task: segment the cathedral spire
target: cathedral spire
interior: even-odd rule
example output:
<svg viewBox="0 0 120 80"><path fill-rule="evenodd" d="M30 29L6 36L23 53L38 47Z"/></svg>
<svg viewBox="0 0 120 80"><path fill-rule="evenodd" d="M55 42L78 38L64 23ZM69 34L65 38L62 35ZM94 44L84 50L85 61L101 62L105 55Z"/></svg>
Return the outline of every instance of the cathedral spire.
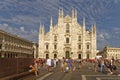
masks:
<svg viewBox="0 0 120 80"><path fill-rule="evenodd" d="M52 21L52 17L51 15L50 24L50 30L51 32L53 28Z"/></svg>
<svg viewBox="0 0 120 80"><path fill-rule="evenodd" d="M72 22L76 24L77 22L77 10L74 8L72 8Z"/></svg>
<svg viewBox="0 0 120 80"><path fill-rule="evenodd" d="M58 24L60 27L63 22L63 18L64 14L63 12L63 8L59 8L59 15L58 20Z"/></svg>
<svg viewBox="0 0 120 80"><path fill-rule="evenodd" d="M52 15L50 21L50 25L52 28Z"/></svg>
<svg viewBox="0 0 120 80"><path fill-rule="evenodd" d="M64 16L63 9L64 8L61 8L61 12L62 18Z"/></svg>
<svg viewBox="0 0 120 80"><path fill-rule="evenodd" d="M60 7L59 10L59 12L58 15L60 19L60 14L61 16L60 11Z"/></svg>
<svg viewBox="0 0 120 80"><path fill-rule="evenodd" d="M75 8L75 18L77 18L77 10Z"/></svg>
<svg viewBox="0 0 120 80"><path fill-rule="evenodd" d="M91 25L91 31L93 35L93 25Z"/></svg>
<svg viewBox="0 0 120 80"><path fill-rule="evenodd" d="M93 24L93 33L96 34L96 24L97 23Z"/></svg>
<svg viewBox="0 0 120 80"><path fill-rule="evenodd" d="M75 18L75 10L76 9L72 8L72 18Z"/></svg>
<svg viewBox="0 0 120 80"><path fill-rule="evenodd" d="M85 22L85 18L83 16L83 29L86 30Z"/></svg>
<svg viewBox="0 0 120 80"><path fill-rule="evenodd" d="M77 10L74 8L72 8L72 18L77 18Z"/></svg>
<svg viewBox="0 0 120 80"><path fill-rule="evenodd" d="M45 32L44 29L44 23L43 26L43 32Z"/></svg>
<svg viewBox="0 0 120 80"><path fill-rule="evenodd" d="M40 21L39 33L42 33L42 26Z"/></svg>
<svg viewBox="0 0 120 80"><path fill-rule="evenodd" d="M59 18L63 18L64 14L63 12L63 8L59 8Z"/></svg>
<svg viewBox="0 0 120 80"><path fill-rule="evenodd" d="M41 28L40 26L40 33L43 34L44 34L45 30L44 32L44 23L43 25L41 24L40 23Z"/></svg>

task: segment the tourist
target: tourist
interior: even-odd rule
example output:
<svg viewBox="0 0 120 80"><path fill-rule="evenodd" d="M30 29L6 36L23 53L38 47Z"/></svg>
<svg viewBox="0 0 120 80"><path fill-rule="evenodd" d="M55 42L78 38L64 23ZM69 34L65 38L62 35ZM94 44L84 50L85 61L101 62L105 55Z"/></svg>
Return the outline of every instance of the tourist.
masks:
<svg viewBox="0 0 120 80"><path fill-rule="evenodd" d="M56 68L56 64L57 62L55 57L53 60L54 64L54 68Z"/></svg>
<svg viewBox="0 0 120 80"><path fill-rule="evenodd" d="M81 72L82 69L82 60L80 59L78 59L78 65Z"/></svg>
<svg viewBox="0 0 120 80"><path fill-rule="evenodd" d="M65 65L64 67L65 59L64 57L63 57L60 62L61 64L61 72L64 72L65 70Z"/></svg>
<svg viewBox="0 0 120 80"><path fill-rule="evenodd" d="M97 66L98 62L95 56L94 65L93 63L94 69L94 71L97 72Z"/></svg>
<svg viewBox="0 0 120 80"><path fill-rule="evenodd" d="M111 74L113 74L113 66L114 60L115 62L113 55L110 61L110 66Z"/></svg>
<svg viewBox="0 0 120 80"><path fill-rule="evenodd" d="M30 68L29 72L33 72L37 77L38 75L38 69L34 66L36 65L30 65L29 68Z"/></svg>
<svg viewBox="0 0 120 80"><path fill-rule="evenodd" d="M72 70L73 62L71 58L68 58L68 65L70 72L71 74L72 72Z"/></svg>
<svg viewBox="0 0 120 80"><path fill-rule="evenodd" d="M100 59L101 68L101 72L104 73L105 71L105 65L104 62L105 64L104 59L102 56Z"/></svg>
<svg viewBox="0 0 120 80"><path fill-rule="evenodd" d="M110 67L110 60L109 59L105 61L106 70L108 73L108 75L113 73L111 72Z"/></svg>
<svg viewBox="0 0 120 80"><path fill-rule="evenodd" d="M51 66L52 61L51 63L52 60L48 57L47 56L46 64L47 70L50 71L51 71L51 68L52 64Z"/></svg>

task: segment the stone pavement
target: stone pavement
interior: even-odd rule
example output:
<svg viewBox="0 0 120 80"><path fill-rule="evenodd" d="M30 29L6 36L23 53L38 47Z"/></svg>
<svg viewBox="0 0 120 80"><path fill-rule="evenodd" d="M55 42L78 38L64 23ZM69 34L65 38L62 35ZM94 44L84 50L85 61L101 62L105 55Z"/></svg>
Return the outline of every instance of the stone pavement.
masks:
<svg viewBox="0 0 120 80"><path fill-rule="evenodd" d="M116 75L107 75L107 73L95 72L93 71L92 64L88 63L88 64L83 65L82 70L81 72L80 70L76 68L76 70L71 73L67 72L69 73L61 72L59 67L58 67L55 69L53 70L55 71L49 72L45 75L37 79L38 80L120 80L120 76ZM118 67L118 71L120 71L120 67Z"/></svg>

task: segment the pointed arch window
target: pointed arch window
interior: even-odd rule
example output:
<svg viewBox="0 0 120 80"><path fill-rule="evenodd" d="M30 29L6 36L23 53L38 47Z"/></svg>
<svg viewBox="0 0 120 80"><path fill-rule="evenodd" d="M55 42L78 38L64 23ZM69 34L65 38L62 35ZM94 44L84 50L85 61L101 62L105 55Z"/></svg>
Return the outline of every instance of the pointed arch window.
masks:
<svg viewBox="0 0 120 80"><path fill-rule="evenodd" d="M54 48L55 49L57 49L57 45L55 43Z"/></svg>
<svg viewBox="0 0 120 80"><path fill-rule="evenodd" d="M66 41L66 43L69 43L69 38L67 36Z"/></svg>
<svg viewBox="0 0 120 80"><path fill-rule="evenodd" d="M78 48L79 49L81 49L81 45L79 43Z"/></svg>
<svg viewBox="0 0 120 80"><path fill-rule="evenodd" d="M46 46L46 49L50 48L49 47L48 43Z"/></svg>
<svg viewBox="0 0 120 80"><path fill-rule="evenodd" d="M89 43L88 45L87 43L87 49L91 48L90 47Z"/></svg>
<svg viewBox="0 0 120 80"><path fill-rule="evenodd" d="M68 22L66 25L66 33L69 33L70 32L70 28Z"/></svg>
<svg viewBox="0 0 120 80"><path fill-rule="evenodd" d="M54 41L57 41L57 36L55 34L54 39Z"/></svg>
<svg viewBox="0 0 120 80"><path fill-rule="evenodd" d="M81 41L81 36L78 36L78 41Z"/></svg>

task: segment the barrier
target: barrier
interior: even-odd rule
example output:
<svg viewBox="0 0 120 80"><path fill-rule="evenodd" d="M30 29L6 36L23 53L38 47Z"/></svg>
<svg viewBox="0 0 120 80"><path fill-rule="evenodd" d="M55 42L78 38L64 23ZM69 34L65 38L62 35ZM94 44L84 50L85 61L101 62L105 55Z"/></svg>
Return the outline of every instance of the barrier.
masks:
<svg viewBox="0 0 120 80"><path fill-rule="evenodd" d="M32 64L33 64L33 58L0 58L0 78L3 77L9 76L12 75L19 74L23 72L25 72L29 70L29 65Z"/></svg>

